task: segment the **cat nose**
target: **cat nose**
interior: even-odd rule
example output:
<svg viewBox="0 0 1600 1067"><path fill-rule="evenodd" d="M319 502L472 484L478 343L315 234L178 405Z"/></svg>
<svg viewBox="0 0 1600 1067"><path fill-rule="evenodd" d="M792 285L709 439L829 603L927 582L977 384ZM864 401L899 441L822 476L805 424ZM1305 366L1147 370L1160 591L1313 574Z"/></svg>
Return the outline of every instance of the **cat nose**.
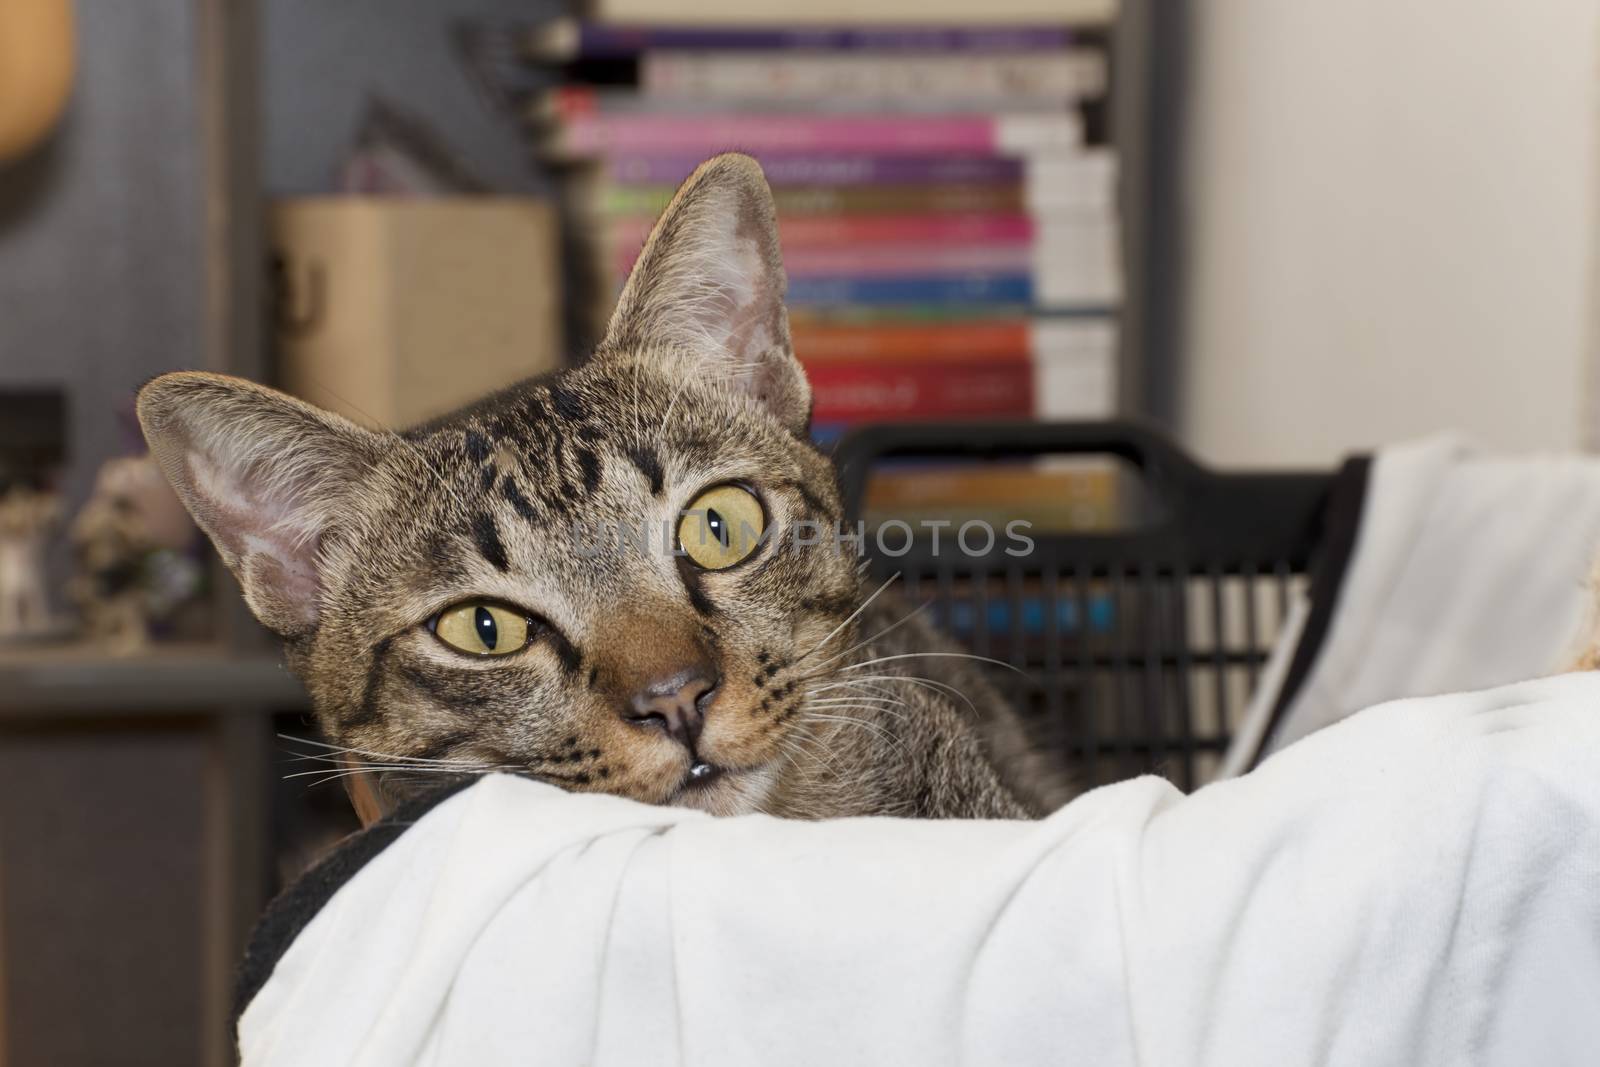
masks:
<svg viewBox="0 0 1600 1067"><path fill-rule="evenodd" d="M704 721L706 708L714 696L718 681L705 667L692 667L647 684L631 698L623 718L641 725L660 725L666 733L691 750L698 741Z"/></svg>

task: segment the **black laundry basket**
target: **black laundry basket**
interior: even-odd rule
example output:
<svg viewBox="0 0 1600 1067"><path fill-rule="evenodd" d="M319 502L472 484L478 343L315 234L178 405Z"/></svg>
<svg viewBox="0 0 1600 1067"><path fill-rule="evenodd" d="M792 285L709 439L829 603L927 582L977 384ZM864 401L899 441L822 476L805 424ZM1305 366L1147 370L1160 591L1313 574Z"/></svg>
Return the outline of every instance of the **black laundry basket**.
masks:
<svg viewBox="0 0 1600 1067"><path fill-rule="evenodd" d="M916 604L928 602L933 621L976 654L1010 663L1022 673L992 667L991 677L1029 717L1039 740L1059 752L1079 782L1088 787L1152 771L1188 790L1203 783L1218 769L1297 588L1304 585L1322 535L1322 517L1335 476L1331 473L1218 473L1203 468L1157 434L1133 423L1006 423L885 424L858 429L835 449L848 515L860 516L871 476L885 461L948 460L966 464L1050 456L1112 457L1138 486L1130 524L1104 532L1029 533L1035 547L1025 556L1006 555L1003 539L982 556L949 549L949 530L937 554L928 536L865 539L871 570L881 581L899 573L903 593Z"/></svg>

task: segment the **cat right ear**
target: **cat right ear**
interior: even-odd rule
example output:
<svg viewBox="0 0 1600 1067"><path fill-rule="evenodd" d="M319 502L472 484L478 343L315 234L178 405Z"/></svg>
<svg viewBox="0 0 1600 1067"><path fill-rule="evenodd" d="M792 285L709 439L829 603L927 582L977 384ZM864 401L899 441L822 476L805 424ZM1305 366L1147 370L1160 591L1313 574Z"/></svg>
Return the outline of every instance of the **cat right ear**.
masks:
<svg viewBox="0 0 1600 1067"><path fill-rule="evenodd" d="M265 626L286 639L306 634L316 626L322 587L319 539L355 484L370 470L380 454L382 438L343 419L272 390L245 381L204 373L168 373L144 386L138 395L137 414L153 455L176 492L242 586L246 602Z"/></svg>
<svg viewBox="0 0 1600 1067"><path fill-rule="evenodd" d="M610 352L653 352L665 358L688 359L683 368L751 398L797 435L804 437L810 414L812 392L793 351L784 299L786 287L774 201L758 163L750 157L731 152L706 161L684 182L655 225L624 288L597 356Z"/></svg>

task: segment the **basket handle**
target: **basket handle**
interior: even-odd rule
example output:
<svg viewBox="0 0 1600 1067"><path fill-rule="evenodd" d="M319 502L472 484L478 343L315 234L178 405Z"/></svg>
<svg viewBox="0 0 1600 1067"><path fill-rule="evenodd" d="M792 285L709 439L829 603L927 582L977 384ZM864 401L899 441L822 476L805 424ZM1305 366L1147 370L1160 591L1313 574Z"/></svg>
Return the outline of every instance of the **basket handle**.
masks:
<svg viewBox="0 0 1600 1067"><path fill-rule="evenodd" d="M1128 461L1176 515L1183 513L1210 473L1158 432L1132 420L1083 422L961 422L873 424L850 431L835 448L846 515L858 516L873 465L886 458L923 456L983 458L1053 454L1111 455Z"/></svg>

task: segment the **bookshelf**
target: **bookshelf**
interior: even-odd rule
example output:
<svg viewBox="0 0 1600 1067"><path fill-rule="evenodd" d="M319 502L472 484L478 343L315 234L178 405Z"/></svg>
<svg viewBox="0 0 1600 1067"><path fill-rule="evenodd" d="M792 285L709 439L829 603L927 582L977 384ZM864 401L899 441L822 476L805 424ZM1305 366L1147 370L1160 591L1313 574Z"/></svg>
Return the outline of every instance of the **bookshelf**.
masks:
<svg viewBox="0 0 1600 1067"><path fill-rule="evenodd" d="M815 436L826 444L856 424L912 419L1107 418L1122 409L1117 335L1123 294L1118 152L1108 120L1115 50L1106 7L1093 4L1020 22L1022 9L999 4L991 24L962 19L948 25L873 24L876 6L833 22L813 11L801 27L695 11L694 24L561 20L532 27L512 47L523 64L560 81L513 98L535 154L563 178L579 268L596 294L587 332L597 334L655 215L697 162L732 147L761 161L778 205L795 350L813 382Z"/></svg>
<svg viewBox="0 0 1600 1067"><path fill-rule="evenodd" d="M306 699L302 686L283 668L281 656L271 651L250 652L232 649L218 642L157 645L136 655L117 655L76 644L0 649L0 722L37 720L41 715L60 722L64 717L99 718L147 714L154 708L164 713L247 715L266 709L305 707Z"/></svg>
<svg viewBox="0 0 1600 1067"><path fill-rule="evenodd" d="M522 125L534 155L565 191L573 276L589 294L577 315L581 335L596 337L657 212L698 162L731 147L761 161L779 209L794 347L814 386L813 435L826 449L856 425L900 421L958 422L986 418L1064 420L1103 419L1158 411L1173 376L1150 370L1149 349L1174 335L1153 317L1171 310L1170 268L1151 218L1175 180L1153 169L1173 162L1155 133L1174 81L1151 46L1174 50L1170 18L1149 2L986 6L980 11L852 5L850 11L737 12L698 2L655 13L630 1L590 5L588 19L559 19L518 29L500 43L502 98ZM952 470L941 507L953 513L985 472Z"/></svg>

